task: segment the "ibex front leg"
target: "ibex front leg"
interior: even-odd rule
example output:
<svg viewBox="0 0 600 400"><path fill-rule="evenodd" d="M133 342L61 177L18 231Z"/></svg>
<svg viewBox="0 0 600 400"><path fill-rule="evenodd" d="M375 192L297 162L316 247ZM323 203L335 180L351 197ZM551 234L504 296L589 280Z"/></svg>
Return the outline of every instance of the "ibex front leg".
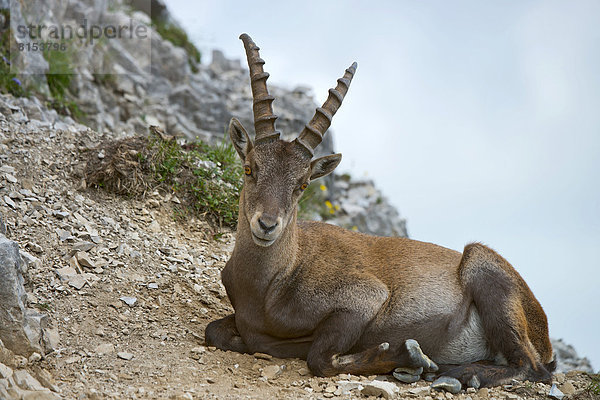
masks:
<svg viewBox="0 0 600 400"><path fill-rule="evenodd" d="M237 329L235 321L235 313L224 318L212 322L206 327L205 334L205 340L208 345L216 347L223 350L228 350L243 353L247 353L249 352L248 348L242 339Z"/></svg>
<svg viewBox="0 0 600 400"><path fill-rule="evenodd" d="M415 340L408 340L393 349L388 342L354 353L348 354L349 350L356 344L368 322L362 313L347 311L341 311L332 314L320 324L315 333L315 338L307 357L307 363L312 373L318 376L330 376L342 373L348 373L358 375L367 375L388 373L397 367L405 367L417 370L434 371L438 369L437 365L424 354Z"/></svg>

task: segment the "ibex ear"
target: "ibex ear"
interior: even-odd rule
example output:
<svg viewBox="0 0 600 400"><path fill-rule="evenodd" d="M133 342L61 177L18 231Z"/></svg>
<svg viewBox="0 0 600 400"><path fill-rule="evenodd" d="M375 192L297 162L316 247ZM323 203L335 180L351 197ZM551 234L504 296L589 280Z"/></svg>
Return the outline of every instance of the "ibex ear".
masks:
<svg viewBox="0 0 600 400"><path fill-rule="evenodd" d="M342 155L338 153L339 154L335 154L321 157L312 161L311 164L311 175L310 180L312 180L325 176L329 174L338 166L342 159Z"/></svg>
<svg viewBox="0 0 600 400"><path fill-rule="evenodd" d="M245 161L246 156L253 147L252 141L251 141L247 132L242 125L236 118L232 118L230 122L228 130L232 142L242 161Z"/></svg>

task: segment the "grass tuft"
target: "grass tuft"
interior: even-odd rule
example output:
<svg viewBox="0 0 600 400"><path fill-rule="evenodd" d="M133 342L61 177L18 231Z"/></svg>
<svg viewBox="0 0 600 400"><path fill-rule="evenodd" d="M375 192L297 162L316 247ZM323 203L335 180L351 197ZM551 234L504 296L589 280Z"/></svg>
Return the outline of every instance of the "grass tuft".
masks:
<svg viewBox="0 0 600 400"><path fill-rule="evenodd" d="M235 227L237 222L239 195L242 185L242 166L232 145L225 143L215 145L199 142L181 145L173 138L166 138L158 129L152 129L149 137L138 136L104 143L94 150L90 156L86 169L86 182L117 193L132 196L142 196L149 191L157 190L175 195L183 203L173 212L180 218L185 218L188 213L192 212L204 217L216 227ZM103 153L103 158L96 157L98 153Z"/></svg>

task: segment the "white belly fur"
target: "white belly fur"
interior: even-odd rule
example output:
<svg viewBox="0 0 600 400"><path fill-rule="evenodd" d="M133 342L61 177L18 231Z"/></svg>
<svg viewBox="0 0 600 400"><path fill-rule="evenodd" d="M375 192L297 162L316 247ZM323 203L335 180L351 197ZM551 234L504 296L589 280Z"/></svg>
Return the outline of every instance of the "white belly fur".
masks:
<svg viewBox="0 0 600 400"><path fill-rule="evenodd" d="M475 307L471 307L467 321L462 330L455 337L451 338L445 346L433 358L435 362L442 364L464 364L482 360L494 360L494 355L492 355L485 337L480 317Z"/></svg>

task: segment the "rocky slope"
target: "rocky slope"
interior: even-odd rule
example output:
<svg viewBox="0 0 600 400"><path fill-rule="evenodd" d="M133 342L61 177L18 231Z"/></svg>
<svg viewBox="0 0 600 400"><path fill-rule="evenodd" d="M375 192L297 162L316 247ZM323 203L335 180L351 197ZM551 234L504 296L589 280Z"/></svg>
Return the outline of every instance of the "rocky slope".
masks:
<svg viewBox="0 0 600 400"><path fill-rule="evenodd" d="M190 63L190 55L181 47L175 46L173 40L168 40L168 32L181 32L161 0L145 1L107 0L103 1L72 1L48 0L41 8L13 2L10 9L10 21L14 31L17 25L80 26L84 17L87 25L109 26L126 25L131 21L131 26L146 28L149 33L147 41L110 40L100 41L96 43L69 41L67 54L72 54L67 63L57 61L50 51L44 58L39 52L12 52L11 70L16 69L23 84L40 97L56 105L57 100L48 94L57 90L54 75L42 75L54 71L71 73L64 89L61 112L67 112L98 132L114 138L147 133L150 125L159 126L170 134L213 142L222 140L230 118L235 115L251 132L253 124L251 92L247 70L241 66L240 60L228 60L217 49L213 52L211 64ZM341 179L334 185L335 177L324 178L328 188L327 199L339 212L324 215L333 223L367 232L390 236L407 236L405 222L372 182ZM275 96L274 109L278 116L277 125L284 139L291 139L301 131L305 123L310 120L317 106L308 87L300 87L290 90L269 84L271 94ZM329 131L324 140L317 150L317 155L333 154L333 132ZM28 112L40 115L36 110L42 103L25 101L23 105ZM56 113L43 120L56 128L61 128L60 122L56 122ZM14 40L25 45L33 43L37 39L16 36ZM157 27L166 25L170 27L166 33ZM7 0L0 3L0 9L8 4ZM240 55L244 51L240 42Z"/></svg>
<svg viewBox="0 0 600 400"><path fill-rule="evenodd" d="M101 156L88 150L107 140L146 132L150 123L162 126L168 133L211 141L219 140L231 115L240 118L248 128L252 126L250 89L247 74L238 60L227 60L217 51L210 66L190 62L189 53L157 34L156 20L173 22L160 1L81 0L66 2L48 0L45 8L27 8L28 2L15 2L11 9L13 21L65 23L84 15L93 23L129 20L153 29L151 62L147 64L130 63L140 51L130 43L111 43L79 56L66 95L76 103L90 128L49 108L52 82L45 75L53 61L32 53L16 61L22 72L37 72L43 75L19 75L35 96L19 98L0 94L0 399L4 399L287 398L353 398L365 396L432 399L547 398L552 387L542 384L518 383L500 388L471 390L454 395L431 390L427 382L403 385L389 377L339 376L329 379L311 377L304 361L274 359L265 355L245 355L220 351L203 345L205 324L232 311L218 276L234 245L233 233L226 230L216 240L207 222L198 217L182 222L173 216L177 198L167 193L151 192L139 199L122 197L87 187L83 174L89 158ZM405 222L372 183L339 175L325 183L328 221L373 234L406 236ZM571 398L590 398L591 377L573 368L591 372L591 366L564 343L555 340L561 371L555 378L556 388ZM282 131L293 135L312 115L316 106L308 90L271 87ZM107 66L94 54L118 56ZM320 147L323 153L333 152L330 140ZM8 0L0 0L0 10L9 4ZM154 14L144 7L150 4Z"/></svg>
<svg viewBox="0 0 600 400"><path fill-rule="evenodd" d="M234 236L229 231L215 241L207 224L200 219L190 219L184 223L174 221L171 196L152 193L143 200L131 199L84 187L82 173L88 157L98 155L88 152L107 137L84 126L57 118L53 124L44 121L55 115L41 107L26 111L22 101L0 95L0 213L3 217L3 231L13 249L17 246L25 261L21 270L25 291L19 292L23 309L35 309L47 316L44 328L52 335L59 334L60 342L49 343L24 357L0 346L0 399L135 399L158 398L192 399L207 398L355 398L372 394L397 398L446 399L496 399L546 398L552 387L543 384L517 383L499 388L466 391L456 395L433 391L424 380L407 386L387 377L364 377L341 375L330 379L311 377L304 361L275 359L265 355L246 355L220 351L203 345L203 332L207 323L232 311L218 276L233 247ZM586 373L573 371L555 375L556 388L573 398L590 398L587 389L592 382Z"/></svg>

